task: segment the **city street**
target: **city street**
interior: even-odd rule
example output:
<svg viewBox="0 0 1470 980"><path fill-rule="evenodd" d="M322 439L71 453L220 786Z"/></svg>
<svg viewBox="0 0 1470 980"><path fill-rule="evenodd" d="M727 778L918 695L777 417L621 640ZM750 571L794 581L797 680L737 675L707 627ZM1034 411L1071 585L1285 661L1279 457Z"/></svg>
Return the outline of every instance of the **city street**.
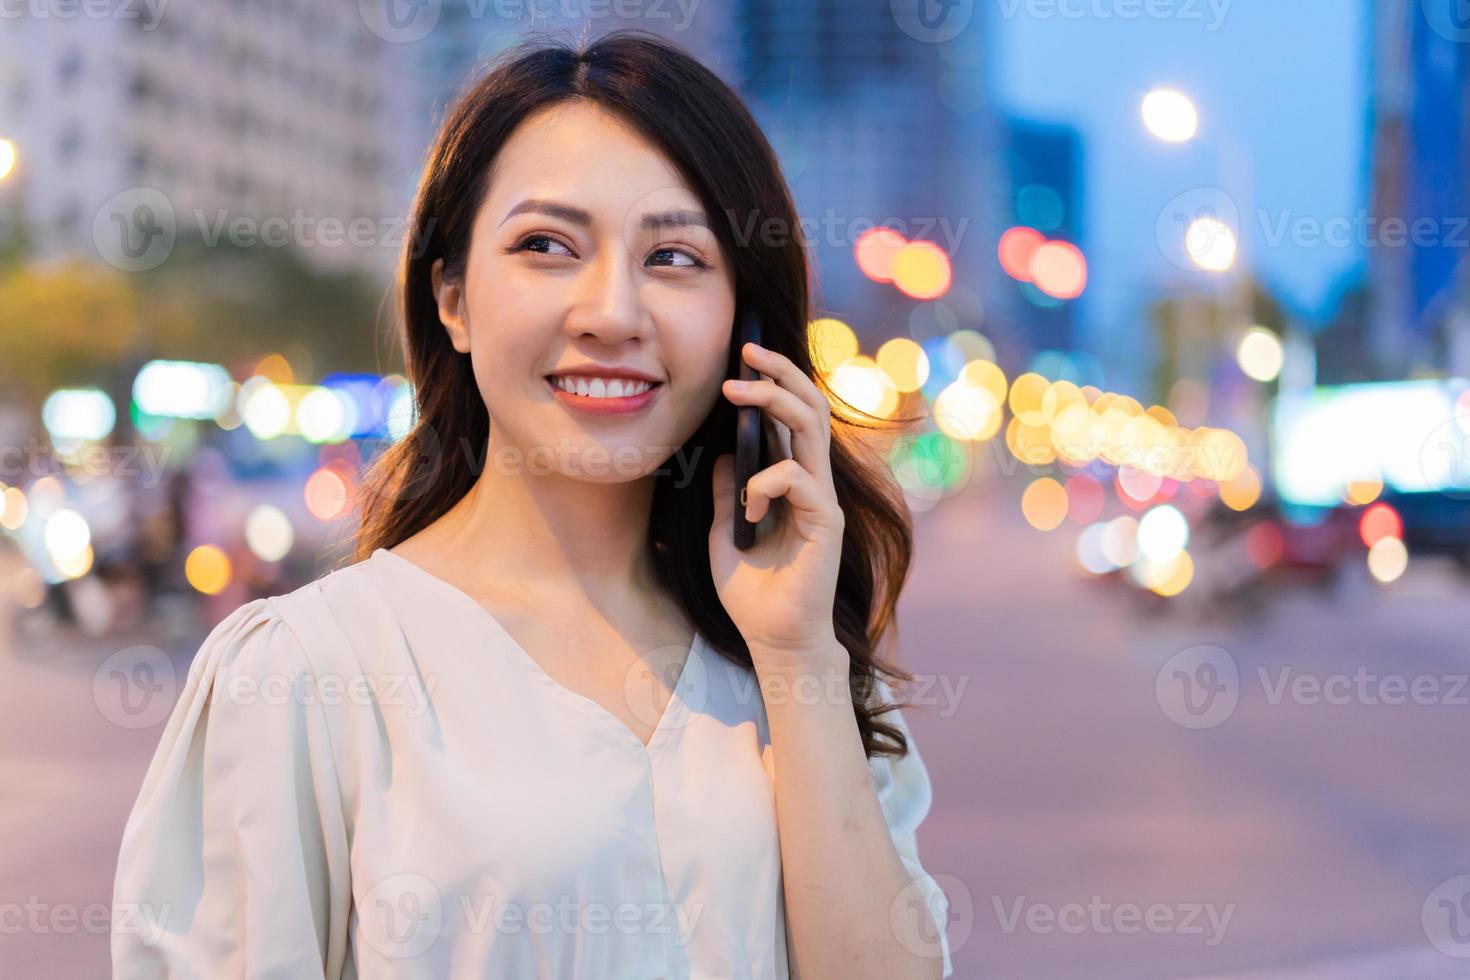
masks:
<svg viewBox="0 0 1470 980"><path fill-rule="evenodd" d="M940 505L918 522L918 566L899 611L909 669L968 681L952 717L940 719L938 708L909 716L935 784L935 806L921 836L921 853L931 872L957 878L967 895L951 896L957 977L1128 978L1219 976L1274 964L1259 977L1470 977L1470 960L1452 960L1429 945L1420 921L1423 902L1441 881L1470 870L1470 783L1462 749L1470 735L1469 691L1452 689L1470 667L1464 586L1426 562L1388 590L1349 581L1334 601L1285 595L1264 618L1221 629L1165 619L1147 624L1126 616L1121 590L1096 591L1070 570L1072 533L1041 534L1021 524L1001 484ZM1239 666L1239 706L1217 727L1191 731L1169 720L1155 692L1156 673L1174 653L1203 643L1225 648ZM1361 667L1370 675L1436 678L1448 704L1332 703L1296 702L1279 677L1351 675ZM1178 929L1124 933L1126 904L1168 906ZM1056 911L1034 931L1014 915L1018 902ZM1063 906L1099 904L1101 920L1062 917ZM1219 940L1207 913L1234 907ZM1283 968L1330 961L1320 974ZM1190 905L1203 907L1191 925Z"/></svg>
<svg viewBox="0 0 1470 980"><path fill-rule="evenodd" d="M1070 531L1043 534L1022 524L1007 484L994 482L971 489L918 518L918 564L899 611L908 669L936 677L907 716L935 785L935 805L921 833L921 856L952 896L950 932L958 978L1164 978L1245 976L1270 977L1465 977L1470 963L1441 954L1426 939L1420 911L1436 885L1470 869L1470 790L1463 750L1470 732L1469 692L1451 687L1469 668L1463 587L1426 561L1389 588L1348 581L1334 599L1286 595L1261 621L1206 629L1168 618L1142 623L1123 590L1084 580L1072 568ZM12 789L0 814L3 895L28 907L7 912L0 971L5 976L94 977L108 972L103 920L121 828L162 725L129 731L104 719L92 694L94 670L135 638L52 649L45 642L4 651L0 703L0 778ZM1174 653L1199 644L1221 646L1239 666L1239 701L1228 720L1193 731L1171 721L1154 686L1158 670ZM1372 677L1435 678L1445 704L1371 703ZM1280 683L1282 667L1325 683L1316 704ZM1370 680L1347 687L1351 704L1330 703L1328 678L1360 670ZM181 673L195 647L181 641L170 646ZM1157 917L1128 919L1130 904Z"/></svg>

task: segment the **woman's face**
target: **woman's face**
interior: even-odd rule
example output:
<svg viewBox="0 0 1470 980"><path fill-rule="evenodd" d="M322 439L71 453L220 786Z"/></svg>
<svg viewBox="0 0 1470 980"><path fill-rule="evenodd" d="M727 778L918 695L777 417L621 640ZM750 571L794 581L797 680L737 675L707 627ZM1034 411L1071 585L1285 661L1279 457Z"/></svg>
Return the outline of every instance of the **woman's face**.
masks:
<svg viewBox="0 0 1470 980"><path fill-rule="evenodd" d="M507 466L506 447L535 473L555 472L593 482L622 482L655 470L697 429L722 393L736 302L734 270L712 231L698 198L658 150L619 119L586 102L574 101L543 110L523 121L500 151L490 189L474 222L464 282L446 281L437 262L432 273L442 321L457 351L467 354L492 422L492 466ZM599 381L634 376L656 382L645 392L643 383Z"/></svg>

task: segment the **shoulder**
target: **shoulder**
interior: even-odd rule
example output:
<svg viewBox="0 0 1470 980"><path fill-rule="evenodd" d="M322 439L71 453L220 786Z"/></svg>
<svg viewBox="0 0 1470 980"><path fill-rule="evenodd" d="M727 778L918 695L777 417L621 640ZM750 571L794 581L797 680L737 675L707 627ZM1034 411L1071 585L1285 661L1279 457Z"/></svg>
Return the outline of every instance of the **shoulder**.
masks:
<svg viewBox="0 0 1470 980"><path fill-rule="evenodd" d="M212 627L201 645L190 671L214 676L221 673L288 674L310 669L323 628L342 616L349 617L381 597L367 575L366 562L358 562L326 573L291 591L245 601Z"/></svg>

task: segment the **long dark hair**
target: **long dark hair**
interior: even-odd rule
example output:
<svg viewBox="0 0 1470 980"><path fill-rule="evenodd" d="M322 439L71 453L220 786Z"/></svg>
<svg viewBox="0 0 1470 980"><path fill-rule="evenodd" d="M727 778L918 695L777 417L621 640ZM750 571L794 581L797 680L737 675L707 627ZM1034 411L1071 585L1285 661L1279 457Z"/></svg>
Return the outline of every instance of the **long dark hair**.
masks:
<svg viewBox="0 0 1470 980"><path fill-rule="evenodd" d="M409 537L441 516L473 487L489 437L489 418L466 355L455 351L440 321L429 271L440 257L449 280L464 276L474 217L483 202L498 153L518 124L539 109L581 98L621 117L668 156L701 200L717 237L736 267L736 309L756 308L764 315L764 342L815 378L808 341L810 307L807 258L794 203L769 143L739 97L718 77L675 44L640 30L617 30L587 44L537 38L505 53L451 108L433 144L416 195L398 275L404 361L416 395L417 420L409 432L380 455L364 476L353 559L360 561ZM866 754L904 756L909 747L901 729L879 716L894 709L874 696L878 674L906 683L913 675L880 660L876 648L894 624L894 607L911 565L912 533L906 507L890 473L848 430L882 423L855 410L834 415L831 469L846 523L833 617L835 634L851 657L850 686ZM749 650L717 596L706 543L713 518L710 481L717 456L734 451L735 406L722 398L679 453L693 463L692 478L683 486L673 475L657 475L647 538L659 580L683 605L711 646L731 661L751 668ZM732 342L730 369L739 345Z"/></svg>

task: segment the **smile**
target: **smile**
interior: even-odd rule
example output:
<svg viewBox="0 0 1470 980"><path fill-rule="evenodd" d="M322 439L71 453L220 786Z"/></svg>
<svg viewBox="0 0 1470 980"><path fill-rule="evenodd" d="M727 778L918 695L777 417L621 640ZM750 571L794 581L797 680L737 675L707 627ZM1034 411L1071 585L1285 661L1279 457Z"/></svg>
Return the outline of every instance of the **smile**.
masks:
<svg viewBox="0 0 1470 980"><path fill-rule="evenodd" d="M581 397L614 399L636 396L649 391L655 384L646 381L633 379L579 376L551 376L549 379L554 386L563 391Z"/></svg>
<svg viewBox="0 0 1470 980"><path fill-rule="evenodd" d="M664 384L648 382L640 379L587 377L588 376L547 376L547 383L555 399L571 409L590 415L619 415L644 411L653 401Z"/></svg>

